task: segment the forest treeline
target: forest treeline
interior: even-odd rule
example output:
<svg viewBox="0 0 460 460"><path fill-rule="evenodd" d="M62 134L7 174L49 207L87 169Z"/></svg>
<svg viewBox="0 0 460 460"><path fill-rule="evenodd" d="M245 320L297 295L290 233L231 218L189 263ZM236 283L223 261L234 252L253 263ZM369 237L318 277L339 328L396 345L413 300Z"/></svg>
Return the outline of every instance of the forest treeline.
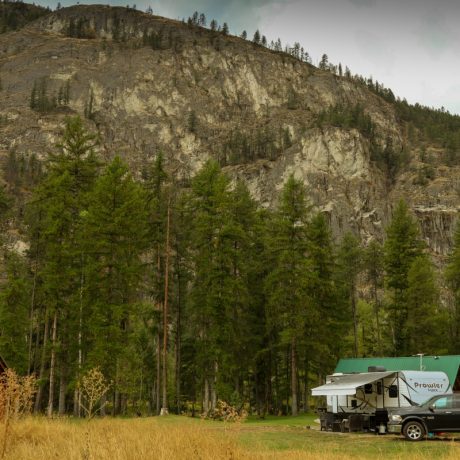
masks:
<svg viewBox="0 0 460 460"><path fill-rule="evenodd" d="M22 216L30 247L22 256L2 241L3 268L0 297L0 353L9 365L22 374L35 374L40 381L34 410L79 414L79 376L98 366L112 385L107 397L107 413L158 413L163 406L173 411L205 412L215 407L218 399L262 413L293 413L309 407L309 388L333 370L339 357L360 356L459 353L460 315L460 227L456 234L454 250L440 281L422 241L417 224L404 202L397 203L383 243L374 240L365 246L351 232L334 242L326 215L311 208L304 185L290 176L273 211L257 206L244 183L231 181L214 161L208 161L184 189L168 171L167 159L160 152L139 179L131 174L127 165L118 157L105 165L97 153L97 141L78 117L68 119L61 141L47 158L44 171L36 178ZM0 194L2 235L13 213L11 197L3 189ZM440 303L441 280L451 288L451 303Z"/></svg>

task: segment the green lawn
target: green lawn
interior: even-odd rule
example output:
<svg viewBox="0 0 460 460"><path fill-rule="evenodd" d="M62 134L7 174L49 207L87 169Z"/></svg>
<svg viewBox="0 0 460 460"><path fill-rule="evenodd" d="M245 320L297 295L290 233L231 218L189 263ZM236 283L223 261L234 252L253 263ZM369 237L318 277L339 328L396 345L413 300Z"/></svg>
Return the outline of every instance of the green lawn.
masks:
<svg viewBox="0 0 460 460"><path fill-rule="evenodd" d="M184 417L172 416L163 419L160 423L199 423L217 430L223 429L229 429L236 432L240 443L246 450L263 451L302 451L314 454L347 455L357 458L383 458L387 459L402 458L430 459L434 457L438 460L450 456L450 458L460 458L460 442L449 439L437 439L416 443L405 441L401 436L389 435L381 436L373 434L357 434L325 432L320 432L318 424L313 421L319 417L315 414L303 414L297 417L286 417L268 416L264 419L250 416L243 424L227 424L222 422L206 421Z"/></svg>
<svg viewBox="0 0 460 460"><path fill-rule="evenodd" d="M310 414L302 414L296 417L288 416L267 416L262 419L256 416L251 416L246 420L245 424L255 426L284 426L301 427L310 426L315 427L320 426L313 421L320 417L316 414Z"/></svg>

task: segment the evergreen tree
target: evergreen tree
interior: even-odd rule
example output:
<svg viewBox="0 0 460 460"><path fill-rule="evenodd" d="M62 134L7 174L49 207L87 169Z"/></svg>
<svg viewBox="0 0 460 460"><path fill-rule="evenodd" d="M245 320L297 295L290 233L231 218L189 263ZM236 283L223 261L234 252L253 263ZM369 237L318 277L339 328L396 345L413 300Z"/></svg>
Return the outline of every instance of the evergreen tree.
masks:
<svg viewBox="0 0 460 460"><path fill-rule="evenodd" d="M5 257L7 279L0 292L0 350L2 350L2 356L8 363L10 367L20 374L24 374L28 371L29 301L30 284L27 275L27 271L24 262L19 255L12 252Z"/></svg>
<svg viewBox="0 0 460 460"><path fill-rule="evenodd" d="M151 259L150 268L147 272L148 286L148 293L154 302L153 308L150 312L150 320L154 325L154 343L151 348L155 350L156 362L156 370L154 379L155 397L154 405L157 415L161 410L160 396L162 365L161 348L162 338L160 325L163 321L164 295L164 257L166 241L165 235L167 223L166 218L167 214L168 200L166 189L168 181L168 176L165 169L165 162L163 154L159 151L152 166L148 172L145 183L147 219L147 234L148 252Z"/></svg>
<svg viewBox="0 0 460 460"><path fill-rule="evenodd" d="M349 319L349 312L339 300L341 293L338 289L336 256L330 228L323 213L318 213L312 217L307 230L308 244L308 252L311 263L312 280L311 295L314 305L315 320L307 324L305 337L311 337L306 358L306 369L316 367L320 373L327 373L330 368L334 366L336 359L347 352L343 348L343 330L347 327ZM316 335L324 337L321 341L313 340Z"/></svg>
<svg viewBox="0 0 460 460"><path fill-rule="evenodd" d="M445 354L447 350L447 338L444 332L448 325L446 316L439 309L439 292L433 267L427 255L421 255L414 259L408 273L407 304L408 311L407 326L407 330L408 350L410 354L423 353L429 355Z"/></svg>
<svg viewBox="0 0 460 460"><path fill-rule="evenodd" d="M327 54L323 54L321 60L319 64L319 68L322 70L327 70L329 66L329 63Z"/></svg>
<svg viewBox="0 0 460 460"><path fill-rule="evenodd" d="M261 38L259 30L255 30L257 31L254 33L253 39L253 43L258 44L260 44Z"/></svg>
<svg viewBox="0 0 460 460"><path fill-rule="evenodd" d="M445 272L445 276L450 290L452 294L453 300L452 310L450 320L450 329L451 333L450 348L450 353L460 353L460 221L458 221L455 232L453 236L453 247Z"/></svg>
<svg viewBox="0 0 460 460"><path fill-rule="evenodd" d="M89 332L89 349L87 363L88 367L100 366L106 376L114 381L114 388L116 400L114 412L119 413L121 396L127 375L122 371L129 363L131 358L129 354L133 333L133 322L137 314L139 295L138 289L142 278L143 268L141 255L146 245L147 221L146 217L144 192L141 186L132 179L127 167L119 157L115 157L98 180L90 197L90 206L84 215L87 240L86 252L88 260L86 264L87 287L85 299L89 313L85 319L85 326Z"/></svg>
<svg viewBox="0 0 460 460"><path fill-rule="evenodd" d="M383 356L382 325L381 296L380 292L383 287L383 276L384 272L383 255L383 249L380 243L374 239L370 243L364 252L363 257L363 261L366 281L370 286L370 296L373 308L374 316L375 343L376 345L375 350L378 356Z"/></svg>
<svg viewBox="0 0 460 460"><path fill-rule="evenodd" d="M31 217L31 253L35 255L35 276L39 277L42 302L46 307L41 315L45 318L52 318L52 341L50 362L48 414L53 413L54 387L57 364L61 365L61 377L60 406L62 410L68 381L66 377L72 367L77 365L77 350L71 337L78 336L82 272L82 254L81 213L87 205L88 195L98 174L99 163L94 150L95 144L95 137L85 131L81 119L77 117L67 120L62 142L57 145L56 151L48 155L48 173L34 193L28 212ZM42 393L41 386L36 399L36 407L40 408ZM43 358L39 373L43 378L44 364ZM43 339L46 343L47 327L45 323ZM60 332L56 329L62 325ZM58 340L60 344L58 357Z"/></svg>
<svg viewBox="0 0 460 460"><path fill-rule="evenodd" d="M306 198L306 192L302 183L296 180L291 176L286 183L282 193L280 205L273 224L273 230L270 238L269 249L274 259L273 268L267 278L266 287L268 298L268 307L269 325L278 331L281 345L287 349L289 353L290 372L291 408L292 415L298 415L298 390L297 386L298 360L299 352L304 344L305 330L308 324L314 318L313 305L311 297L311 265L307 257L307 228L308 208Z"/></svg>
<svg viewBox="0 0 460 460"><path fill-rule="evenodd" d="M243 30L243 31L240 36L242 39L246 40L247 38L247 34L246 30Z"/></svg>
<svg viewBox="0 0 460 460"><path fill-rule="evenodd" d="M225 22L224 21L222 28L222 34L224 35L228 35L229 33L229 28L227 23Z"/></svg>
<svg viewBox="0 0 460 460"><path fill-rule="evenodd" d="M230 281L230 275L231 265L226 256L229 241L226 237L225 232L228 204L228 192L229 182L227 177L222 174L217 164L213 162L208 162L193 180L190 207L194 217L191 237L193 254L192 258L195 275L190 294L195 328L194 332L198 340L196 347L196 364L200 370L201 378L204 394L203 410L207 411L215 407L220 373L226 371L218 368L222 365L223 357L229 352L224 345L227 341L220 335L228 325L226 321L226 312L230 311L233 300L232 285Z"/></svg>
<svg viewBox="0 0 460 460"><path fill-rule="evenodd" d="M341 243L338 256L340 268L340 276L344 299L348 305L352 320L353 326L353 356L358 358L358 329L359 323L357 301L357 294L358 278L362 269L362 253L359 241L352 233L348 232L344 235Z"/></svg>
<svg viewBox="0 0 460 460"><path fill-rule="evenodd" d="M409 282L408 275L414 260L421 256L423 247L417 225L409 213L406 203L401 200L394 211L392 220L386 231L386 239L384 247L385 282L389 297L388 309L387 313L392 337L392 353L396 356L405 356L409 351L407 324L410 312L407 301Z"/></svg>

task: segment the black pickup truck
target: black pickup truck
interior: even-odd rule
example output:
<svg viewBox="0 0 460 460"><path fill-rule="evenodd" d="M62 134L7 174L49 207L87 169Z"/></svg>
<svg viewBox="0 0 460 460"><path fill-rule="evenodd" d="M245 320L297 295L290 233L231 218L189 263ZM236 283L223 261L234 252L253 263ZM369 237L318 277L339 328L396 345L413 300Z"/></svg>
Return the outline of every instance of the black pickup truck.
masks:
<svg viewBox="0 0 460 460"><path fill-rule="evenodd" d="M449 395L439 395L432 398L420 406L415 406L408 408L402 408L389 412L388 432L391 433L403 434L407 440L414 441L419 441L423 439L430 433L449 432L460 432L460 394L451 394Z"/></svg>

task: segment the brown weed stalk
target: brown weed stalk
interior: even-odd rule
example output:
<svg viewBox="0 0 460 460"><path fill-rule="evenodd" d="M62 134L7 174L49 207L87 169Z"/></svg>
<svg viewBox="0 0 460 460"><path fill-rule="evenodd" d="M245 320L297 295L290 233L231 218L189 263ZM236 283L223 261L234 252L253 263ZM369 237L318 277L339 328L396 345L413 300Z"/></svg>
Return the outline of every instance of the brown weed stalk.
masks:
<svg viewBox="0 0 460 460"><path fill-rule="evenodd" d="M8 369L0 377L0 421L3 425L3 435L0 458L4 458L6 453L8 440L11 440L11 427L12 423L24 414L30 413L32 405L33 398L36 392L36 378L33 376L19 377L13 369Z"/></svg>

